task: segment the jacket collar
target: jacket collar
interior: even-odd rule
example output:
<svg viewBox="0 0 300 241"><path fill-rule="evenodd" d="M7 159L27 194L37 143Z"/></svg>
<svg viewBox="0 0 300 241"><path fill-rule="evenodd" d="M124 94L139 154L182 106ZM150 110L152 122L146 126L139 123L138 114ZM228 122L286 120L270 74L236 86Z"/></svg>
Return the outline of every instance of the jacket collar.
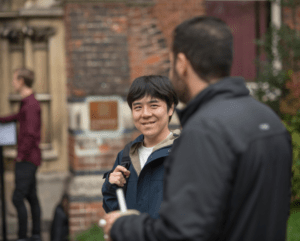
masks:
<svg viewBox="0 0 300 241"><path fill-rule="evenodd" d="M169 136L165 139L159 143L154 146L153 148L153 152L156 150L160 149L167 146L172 145L175 139L179 137L181 131L178 129L175 130L170 132L173 134ZM134 153L143 143L144 137L144 135L142 134L139 136L132 142L131 149L130 153Z"/></svg>
<svg viewBox="0 0 300 241"><path fill-rule="evenodd" d="M131 146L129 155L130 155L131 162L138 176L140 175L141 169L140 163L139 159L138 148L142 146L144 137L143 135L138 136L133 142ZM169 146L173 144L174 140L178 138L180 134L180 130L178 129L173 131L172 130L172 134L162 141L153 147L153 149L151 155L156 151L159 150L163 149L165 147ZM158 155L155 159L162 156L162 153L158 153L156 152Z"/></svg>
<svg viewBox="0 0 300 241"><path fill-rule="evenodd" d="M214 84L210 85L193 98L187 105L184 109L180 110L176 109L178 115L183 128L187 121L198 109L199 109L208 102L214 101L215 100L224 99L241 96L245 96L249 95L249 91L245 85L245 80L241 77L227 77L223 79Z"/></svg>

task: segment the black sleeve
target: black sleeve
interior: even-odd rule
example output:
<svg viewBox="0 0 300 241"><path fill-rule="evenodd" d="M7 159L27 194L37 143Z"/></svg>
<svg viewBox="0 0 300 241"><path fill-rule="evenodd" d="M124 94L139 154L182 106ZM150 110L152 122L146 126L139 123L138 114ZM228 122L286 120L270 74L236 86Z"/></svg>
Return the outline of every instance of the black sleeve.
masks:
<svg viewBox="0 0 300 241"><path fill-rule="evenodd" d="M171 240L200 241L213 240L221 226L224 219L228 197L232 188L234 156L227 144L224 140L220 139L220 135L211 131L206 130L202 131L194 130L184 131L177 141L173 146L172 151L165 164L164 197L160 212L160 219L151 219L146 213L139 216L127 216L119 218L112 227L111 236L114 241L136 240L143 241L164 241Z"/></svg>

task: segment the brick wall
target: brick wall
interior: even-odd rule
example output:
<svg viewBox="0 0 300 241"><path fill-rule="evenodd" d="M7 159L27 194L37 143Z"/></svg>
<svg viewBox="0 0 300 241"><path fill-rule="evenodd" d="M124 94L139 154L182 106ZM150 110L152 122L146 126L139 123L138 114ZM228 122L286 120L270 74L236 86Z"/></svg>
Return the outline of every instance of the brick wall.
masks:
<svg viewBox="0 0 300 241"><path fill-rule="evenodd" d="M160 74L167 75L169 67L168 48L171 43L171 34L176 25L182 21L193 16L204 14L204 1L198 0L179 0L173 1L161 0L157 0L155 4L128 5L126 2L132 3L135 1L124 1L125 2L113 3L105 3L101 2L93 3L71 3L65 4L65 14L66 36L68 92L68 97L76 96L99 95L110 95L115 94L126 96L131 81L135 78L141 75L154 74ZM144 3L152 2L148 0Z"/></svg>
<svg viewBox="0 0 300 241"><path fill-rule="evenodd" d="M75 147L75 137L73 135L69 134L68 146L69 160L69 164L70 166L74 166L74 164L76 161L75 150L74 151Z"/></svg>
<svg viewBox="0 0 300 241"><path fill-rule="evenodd" d="M91 137L82 137L80 133L69 131L69 155L70 167L72 175L69 191L69 220L70 234L73 238L77 234L91 227L92 224L96 223L103 217L104 213L102 206L102 195L101 190L104 179L102 178L104 173L112 168L119 150L120 151L124 148L125 144L133 140L140 134L137 130L124 135L119 138L104 138L102 144L100 145L95 144L95 139ZM89 150L94 151L95 145L100 151L100 153L90 154Z"/></svg>
<svg viewBox="0 0 300 241"><path fill-rule="evenodd" d="M87 203L81 202L71 202L70 204L69 219L70 233L73 234L79 233L80 231L84 230L88 227L95 223L98 223L99 219L104 216L104 211L102 207L102 203L100 202L91 202Z"/></svg>
<svg viewBox="0 0 300 241"><path fill-rule="evenodd" d="M165 38L162 32L158 26L158 20L154 18L152 14L153 8L150 7L140 8L135 7L130 9L128 13L129 19L129 31L128 35L129 43L130 76L131 82L136 78L142 75L156 74L167 75L169 66L168 54L168 50Z"/></svg>
<svg viewBox="0 0 300 241"><path fill-rule="evenodd" d="M72 172L86 172L98 170L110 170L114 162L119 151L120 151L124 148L125 144L131 141L131 134L130 132L130 136L125 135L120 138L105 138L103 144L99 145L95 144L97 149L101 152L92 155L88 153L86 154L80 154L81 151L87 151L91 150L94 151L94 147L90 149L91 142L96 141L95 138L89 137L85 137L83 138L79 136L75 135L70 132L69 135L69 139L70 147L69 151L70 167ZM77 155L75 150L75 149L77 150Z"/></svg>
<svg viewBox="0 0 300 241"><path fill-rule="evenodd" d="M171 46L172 42L172 33L175 27L183 21L192 17L205 14L205 1L197 0L178 0L174 1L166 0L157 0L155 5L152 10L152 14L153 18L157 19L159 29L162 31L165 38L168 46Z"/></svg>
<svg viewBox="0 0 300 241"><path fill-rule="evenodd" d="M168 52L171 42L172 32L176 25L182 21L193 16L204 14L203 0L178 0L174 1L160 0L143 0L136 1L126 0L108 3L100 0L96 2L79 1L75 3L66 1L65 8L66 41L67 59L68 99L90 96L117 95L126 96L131 82L140 75L157 74L168 75L169 65L169 57ZM137 137L140 133L134 131L126 130L126 134L117 138L105 137L101 145L95 145L95 137L84 135L79 132L69 131L69 154L70 166L73 176L70 186L69 195L70 234L74 235L90 227L91 223L97 223L104 213L102 206L102 198L101 189L103 181L102 176L105 171L110 170L116 158L117 153L124 148L125 144ZM95 151L92 146L96 147L100 152Z"/></svg>
<svg viewBox="0 0 300 241"><path fill-rule="evenodd" d="M65 5L66 45L68 59L67 63L68 73L67 77L69 86L71 89L70 94L78 96L91 95L109 95L114 94L123 95L128 88L129 76L128 48L127 33L128 26L127 7L122 3L113 4L101 3L87 3L83 4L73 3Z"/></svg>
<svg viewBox="0 0 300 241"><path fill-rule="evenodd" d="M183 21L194 16L203 15L205 11L204 1L194 0L178 0L174 1L162 0L157 0L155 6L143 7L131 7L128 14L129 20L128 36L129 42L130 77L131 81L142 75L155 74L168 75L169 65L169 52L172 42L172 32L177 25Z"/></svg>

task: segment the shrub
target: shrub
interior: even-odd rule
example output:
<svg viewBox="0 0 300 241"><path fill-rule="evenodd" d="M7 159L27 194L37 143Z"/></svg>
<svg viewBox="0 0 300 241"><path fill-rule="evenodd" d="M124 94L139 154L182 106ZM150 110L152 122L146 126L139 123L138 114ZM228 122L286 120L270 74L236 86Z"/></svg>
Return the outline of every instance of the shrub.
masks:
<svg viewBox="0 0 300 241"><path fill-rule="evenodd" d="M292 180L292 200L300 198L300 35L299 31L293 28L296 24L296 11L300 4L300 0L281 0L281 6L290 10L292 14L292 22L286 23L284 21L279 29L272 25L262 40L256 40L256 44L260 47L262 54L256 64L259 70L256 80L257 86L253 93L254 97L271 107L280 117L292 137L293 155L293 160L292 171L293 175ZM278 61L282 64L282 68L278 68L274 63Z"/></svg>

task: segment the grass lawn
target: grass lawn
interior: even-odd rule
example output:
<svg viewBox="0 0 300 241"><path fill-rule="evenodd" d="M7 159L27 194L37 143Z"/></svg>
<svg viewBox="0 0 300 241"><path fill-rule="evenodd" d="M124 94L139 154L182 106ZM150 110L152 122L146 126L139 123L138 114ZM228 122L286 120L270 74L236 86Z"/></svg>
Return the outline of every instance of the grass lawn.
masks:
<svg viewBox="0 0 300 241"><path fill-rule="evenodd" d="M300 203L298 202L291 204L291 208L290 215L288 222L287 233L287 241L299 241L300 239Z"/></svg>
<svg viewBox="0 0 300 241"><path fill-rule="evenodd" d="M103 230L95 224L94 225L94 226L78 235L75 239L77 241L105 241L104 237L103 239L104 234Z"/></svg>

